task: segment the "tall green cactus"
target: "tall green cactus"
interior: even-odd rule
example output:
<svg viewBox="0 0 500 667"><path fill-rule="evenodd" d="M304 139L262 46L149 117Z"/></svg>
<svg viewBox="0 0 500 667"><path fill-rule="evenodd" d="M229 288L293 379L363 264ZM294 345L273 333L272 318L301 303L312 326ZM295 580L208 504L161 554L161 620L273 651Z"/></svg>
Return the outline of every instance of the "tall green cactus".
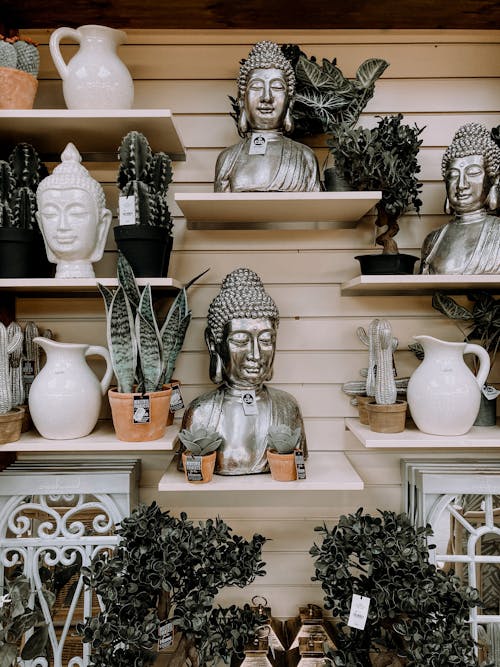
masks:
<svg viewBox="0 0 500 667"><path fill-rule="evenodd" d="M7 329L3 323L0 323L0 414L5 414L13 408L13 403L10 374L9 356L14 349L19 345L19 338L22 342L22 334L19 330L9 337Z"/></svg>
<svg viewBox="0 0 500 667"><path fill-rule="evenodd" d="M23 335L21 327L17 322L13 321L7 326L7 333L10 352L9 353L10 377L12 400L12 406L18 406L23 404L25 395L24 390L22 367L23 343Z"/></svg>
<svg viewBox="0 0 500 667"><path fill-rule="evenodd" d="M7 227L39 231L36 216L37 205L36 200L36 190L41 179L48 174L46 167L39 157L35 149L29 143L19 143L14 148L7 161L0 161L0 227Z"/></svg>
<svg viewBox="0 0 500 667"><path fill-rule="evenodd" d="M22 38L18 37L6 38L0 35L0 66L15 69L29 73L36 78L38 75L39 69L40 57L37 45L34 41L28 38Z"/></svg>

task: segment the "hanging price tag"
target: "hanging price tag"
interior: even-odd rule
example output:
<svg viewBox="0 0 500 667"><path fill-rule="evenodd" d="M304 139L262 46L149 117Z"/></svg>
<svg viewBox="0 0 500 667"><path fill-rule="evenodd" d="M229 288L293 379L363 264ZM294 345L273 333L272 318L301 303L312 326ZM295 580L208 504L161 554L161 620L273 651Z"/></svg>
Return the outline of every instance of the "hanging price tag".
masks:
<svg viewBox="0 0 500 667"><path fill-rule="evenodd" d="M245 415L257 415L257 410L256 397L255 390L249 390L241 392L243 411Z"/></svg>
<svg viewBox="0 0 500 667"><path fill-rule="evenodd" d="M133 423L150 423L150 396L144 396L142 397L134 397L133 402Z"/></svg>
<svg viewBox="0 0 500 667"><path fill-rule="evenodd" d="M294 450L295 458L295 463L297 475L297 479L301 480L302 479L306 479L305 461L303 452L300 450Z"/></svg>
<svg viewBox="0 0 500 667"><path fill-rule="evenodd" d="M267 148L267 138L265 135L258 133L253 133L251 139L248 153L251 155L265 155Z"/></svg>
<svg viewBox="0 0 500 667"><path fill-rule="evenodd" d="M172 623L168 621L162 621L158 628L158 650L161 651L166 649L172 646L173 642L174 632L174 627Z"/></svg>
<svg viewBox="0 0 500 667"><path fill-rule="evenodd" d="M135 198L134 194L129 196L119 196L119 225L131 225L135 224Z"/></svg>
<svg viewBox="0 0 500 667"><path fill-rule="evenodd" d="M347 626L362 630L365 628L371 598L354 594L353 593L350 612Z"/></svg>
<svg viewBox="0 0 500 667"><path fill-rule="evenodd" d="M180 385L172 385L172 390L170 402L170 407L169 409L171 413L175 413L175 412L184 408L185 407L181 393Z"/></svg>
<svg viewBox="0 0 500 667"><path fill-rule="evenodd" d="M186 473L188 481L203 481L202 470L202 457L198 455L186 455Z"/></svg>
<svg viewBox="0 0 500 667"><path fill-rule="evenodd" d="M498 390L494 387L490 385L485 384L482 389L482 393L486 399L491 400L495 399L496 398L500 395L500 391Z"/></svg>

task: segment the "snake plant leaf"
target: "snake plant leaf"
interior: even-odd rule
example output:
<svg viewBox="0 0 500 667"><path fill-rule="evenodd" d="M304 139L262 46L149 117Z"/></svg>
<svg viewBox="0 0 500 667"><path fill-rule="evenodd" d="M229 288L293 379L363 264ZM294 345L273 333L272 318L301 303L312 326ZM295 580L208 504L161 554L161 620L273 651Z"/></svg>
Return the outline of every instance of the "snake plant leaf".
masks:
<svg viewBox="0 0 500 667"><path fill-rule="evenodd" d="M132 393L138 354L134 320L130 304L122 287L119 286L113 296L109 309L109 315L107 319L107 338L112 364L118 384L118 391L122 393Z"/></svg>
<svg viewBox="0 0 500 667"><path fill-rule="evenodd" d="M388 62L382 59L376 58L372 58L364 61L360 66L356 74L356 80L360 83L362 87L367 89L374 85L377 80L389 66Z"/></svg>
<svg viewBox="0 0 500 667"><path fill-rule="evenodd" d="M46 645L48 640L48 627L46 623L42 626L36 628L32 636L28 639L21 652L21 660L32 660L44 654Z"/></svg>
<svg viewBox="0 0 500 667"><path fill-rule="evenodd" d="M153 310L151 287L148 283L142 292L136 317L136 327L135 331L138 345L144 379L144 392L161 390L162 370L162 355L161 340Z"/></svg>
<svg viewBox="0 0 500 667"><path fill-rule="evenodd" d="M113 296L113 292L110 290L105 286L97 282L97 286L103 298L105 306L106 314L107 315L109 314L109 310L110 306Z"/></svg>
<svg viewBox="0 0 500 667"><path fill-rule="evenodd" d="M432 306L437 310L451 319L456 320L461 320L466 321L473 320L474 318L473 314L467 309L459 305L452 297L440 292L435 292L432 299Z"/></svg>
<svg viewBox="0 0 500 667"><path fill-rule="evenodd" d="M123 289L132 307L132 311L134 316L140 300L140 293L132 268L130 264L123 254L119 252L117 268L118 283Z"/></svg>

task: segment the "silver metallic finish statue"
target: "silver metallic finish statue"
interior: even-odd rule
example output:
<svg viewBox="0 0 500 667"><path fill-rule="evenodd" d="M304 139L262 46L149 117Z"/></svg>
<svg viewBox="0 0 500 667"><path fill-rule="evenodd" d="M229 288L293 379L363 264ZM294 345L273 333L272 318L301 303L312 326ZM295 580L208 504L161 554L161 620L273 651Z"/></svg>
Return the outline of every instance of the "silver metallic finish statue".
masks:
<svg viewBox="0 0 500 667"><path fill-rule="evenodd" d="M209 307L205 337L210 356L210 375L213 382L221 383L217 389L197 397L185 411L182 427L187 428L204 426L215 430L225 438L217 453L216 473L224 475L239 475L268 472L266 453L267 434L271 426L285 424L293 428L300 427L302 432L301 449L307 452L303 423L299 407L295 399L288 393L265 384L272 376L279 314L275 303L266 291L258 275L248 268L240 268L225 276L220 291Z"/></svg>
<svg viewBox="0 0 500 667"><path fill-rule="evenodd" d="M493 141L488 130L480 124L471 123L461 127L456 133L442 160L442 173L446 183L447 197L445 212L455 214L452 220L429 234L425 239L422 247L420 272L426 274L500 274L500 217L489 215L486 210L495 211L499 206L500 149Z"/></svg>
<svg viewBox="0 0 500 667"><path fill-rule="evenodd" d="M283 132L290 132L293 127L291 112L295 87L295 75L292 67L275 42L263 41L256 44L241 67L238 82L238 100L240 111L238 126L240 133L245 139L226 149L219 155L216 166L214 190L218 192L319 191L320 187L318 164L314 152L308 147L284 136Z"/></svg>

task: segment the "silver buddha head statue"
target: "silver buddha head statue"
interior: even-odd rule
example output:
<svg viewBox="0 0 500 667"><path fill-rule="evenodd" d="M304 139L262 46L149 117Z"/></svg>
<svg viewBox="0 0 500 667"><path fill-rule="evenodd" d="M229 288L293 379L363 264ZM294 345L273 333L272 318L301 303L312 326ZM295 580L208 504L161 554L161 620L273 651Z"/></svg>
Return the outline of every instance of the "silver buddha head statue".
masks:
<svg viewBox="0 0 500 667"><path fill-rule="evenodd" d="M260 278L255 272L247 268L238 268L226 276L221 285L221 290L209 306L205 338L210 354L210 376L213 382L218 384L223 381L228 385L237 389L257 388L271 379L276 345L276 335L279 322L279 314L276 304L266 291Z"/></svg>
<svg viewBox="0 0 500 667"><path fill-rule="evenodd" d="M94 277L92 263L101 260L112 216L111 211L106 208L104 192L99 182L92 178L81 162L81 156L73 144L69 142L61 156L62 162L53 170L52 174L41 181L37 190L37 199L38 207L37 218L44 239L48 260L57 264L56 277L67 278Z"/></svg>
<svg viewBox="0 0 500 667"><path fill-rule="evenodd" d="M459 216L485 207L495 211L498 207L499 195L498 191L500 174L500 149L493 140L487 128L478 123L470 123L463 126L456 132L450 145L446 150L442 159L442 175L445 181L447 194L445 213L455 212Z"/></svg>

